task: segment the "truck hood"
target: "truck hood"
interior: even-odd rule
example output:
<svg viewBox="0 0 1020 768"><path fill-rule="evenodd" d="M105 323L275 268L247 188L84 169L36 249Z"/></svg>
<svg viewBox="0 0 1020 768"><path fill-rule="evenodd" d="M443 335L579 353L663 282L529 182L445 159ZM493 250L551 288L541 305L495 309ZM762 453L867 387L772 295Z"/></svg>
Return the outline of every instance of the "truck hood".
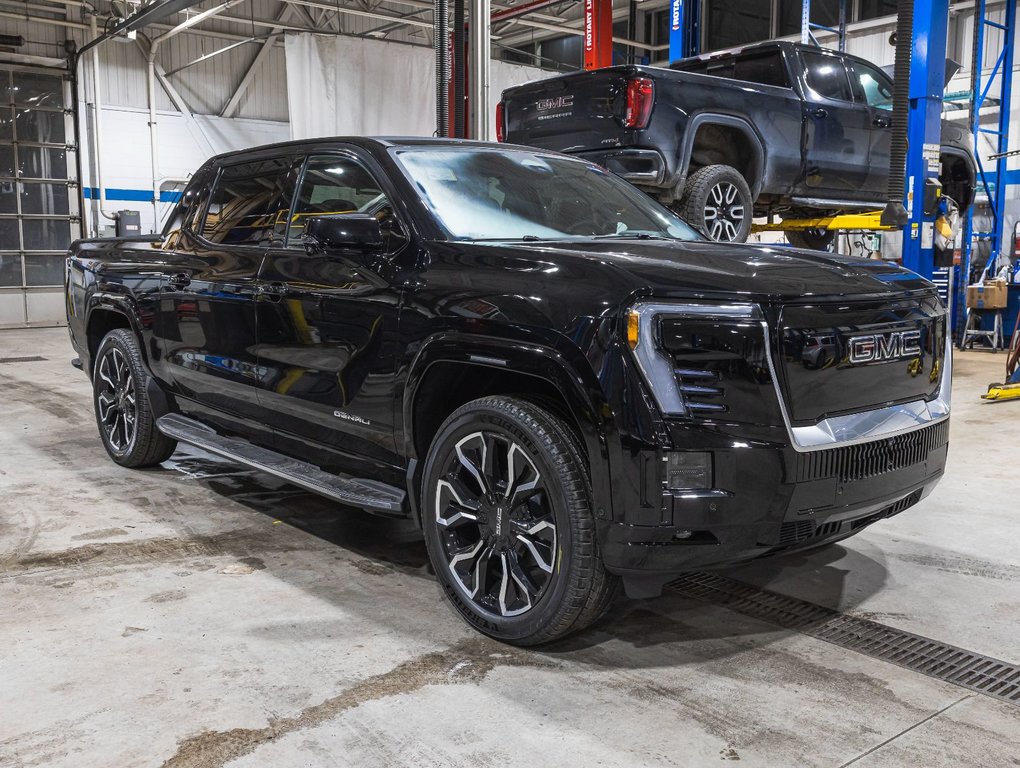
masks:
<svg viewBox="0 0 1020 768"><path fill-rule="evenodd" d="M901 297L908 293L933 291L933 284L913 272L884 261L848 258L826 253L782 247L629 239L596 241L555 241L527 243L478 243L494 256L499 255L512 260L533 260L573 267L566 273L577 275L598 266L615 273L614 282L628 293L641 292L653 295L739 299L774 302L804 301L822 297L883 298Z"/></svg>

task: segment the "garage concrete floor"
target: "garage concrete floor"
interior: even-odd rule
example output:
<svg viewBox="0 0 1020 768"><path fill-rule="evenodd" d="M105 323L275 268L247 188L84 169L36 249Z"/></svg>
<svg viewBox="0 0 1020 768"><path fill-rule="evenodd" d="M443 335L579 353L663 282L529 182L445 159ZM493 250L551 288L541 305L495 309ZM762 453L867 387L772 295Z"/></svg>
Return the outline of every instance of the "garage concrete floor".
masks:
<svg viewBox="0 0 1020 768"><path fill-rule="evenodd" d="M407 525L344 509L267 477L185 449L158 470L122 470L108 460L97 437L87 379L71 367L66 330L0 331L0 766L502 766L703 766L738 760L745 766L1020 766L1020 708L714 605L669 594L652 601L619 600L608 617L587 633L556 646L522 652L474 634L448 609L426 567L423 545ZM897 518L877 524L851 540L807 555L777 558L726 571L727 576L1016 663L1020 661L1020 578L1020 479L1016 467L1020 402L987 405L977 398L989 382L1002 379L1003 354L958 353L949 470L936 494Z"/></svg>

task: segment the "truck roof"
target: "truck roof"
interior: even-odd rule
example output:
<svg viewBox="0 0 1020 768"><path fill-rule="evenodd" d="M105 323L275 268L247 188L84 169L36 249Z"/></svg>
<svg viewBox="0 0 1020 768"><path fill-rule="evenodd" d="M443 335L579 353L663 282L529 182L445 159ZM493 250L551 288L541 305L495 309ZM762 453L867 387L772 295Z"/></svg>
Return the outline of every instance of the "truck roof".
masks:
<svg viewBox="0 0 1020 768"><path fill-rule="evenodd" d="M366 137L362 136L334 136L303 139L280 142L218 154L210 157L207 163L215 163L227 159L234 159L247 156L260 157L283 153L324 148L340 143L347 144L371 150L403 146L433 146L437 145L460 146L491 146L491 142L433 137L397 136Z"/></svg>
<svg viewBox="0 0 1020 768"><path fill-rule="evenodd" d="M785 50L789 52L800 51L820 52L832 54L845 58L854 59L875 65L866 59L846 52L842 52L835 49L821 47L816 45L784 40L768 40L714 51L686 58L673 63L669 67L674 67L688 61L696 60L705 61L716 60L738 55L773 49Z"/></svg>

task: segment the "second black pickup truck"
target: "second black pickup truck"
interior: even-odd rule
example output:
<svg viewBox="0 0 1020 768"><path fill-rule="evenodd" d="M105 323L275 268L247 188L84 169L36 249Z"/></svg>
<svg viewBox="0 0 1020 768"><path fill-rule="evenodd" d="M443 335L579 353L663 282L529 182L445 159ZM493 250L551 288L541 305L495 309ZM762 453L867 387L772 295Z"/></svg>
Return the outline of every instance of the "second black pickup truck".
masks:
<svg viewBox="0 0 1020 768"><path fill-rule="evenodd" d="M770 42L678 62L670 68L618 66L541 80L505 90L497 115L499 134L508 142L571 153L604 166L665 203L715 241L746 241L753 217L777 213L785 218L882 208L889 173L892 81L878 66L848 54L785 42ZM943 122L941 155L943 192L965 210L973 199L975 168L968 133L963 127ZM793 245L824 248L832 233L788 232Z"/></svg>

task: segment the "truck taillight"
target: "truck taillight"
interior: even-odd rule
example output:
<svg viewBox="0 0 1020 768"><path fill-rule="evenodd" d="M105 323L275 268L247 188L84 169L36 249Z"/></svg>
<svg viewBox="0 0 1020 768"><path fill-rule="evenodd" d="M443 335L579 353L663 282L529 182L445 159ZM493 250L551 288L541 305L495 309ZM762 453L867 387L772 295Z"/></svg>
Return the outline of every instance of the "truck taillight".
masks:
<svg viewBox="0 0 1020 768"><path fill-rule="evenodd" d="M496 138L498 142L505 142L506 136L505 113L505 103L501 101L497 103L495 112Z"/></svg>
<svg viewBox="0 0 1020 768"><path fill-rule="evenodd" d="M624 117L624 128L645 128L648 123L654 99L653 81L648 78L640 77L628 80L626 95L626 111Z"/></svg>

